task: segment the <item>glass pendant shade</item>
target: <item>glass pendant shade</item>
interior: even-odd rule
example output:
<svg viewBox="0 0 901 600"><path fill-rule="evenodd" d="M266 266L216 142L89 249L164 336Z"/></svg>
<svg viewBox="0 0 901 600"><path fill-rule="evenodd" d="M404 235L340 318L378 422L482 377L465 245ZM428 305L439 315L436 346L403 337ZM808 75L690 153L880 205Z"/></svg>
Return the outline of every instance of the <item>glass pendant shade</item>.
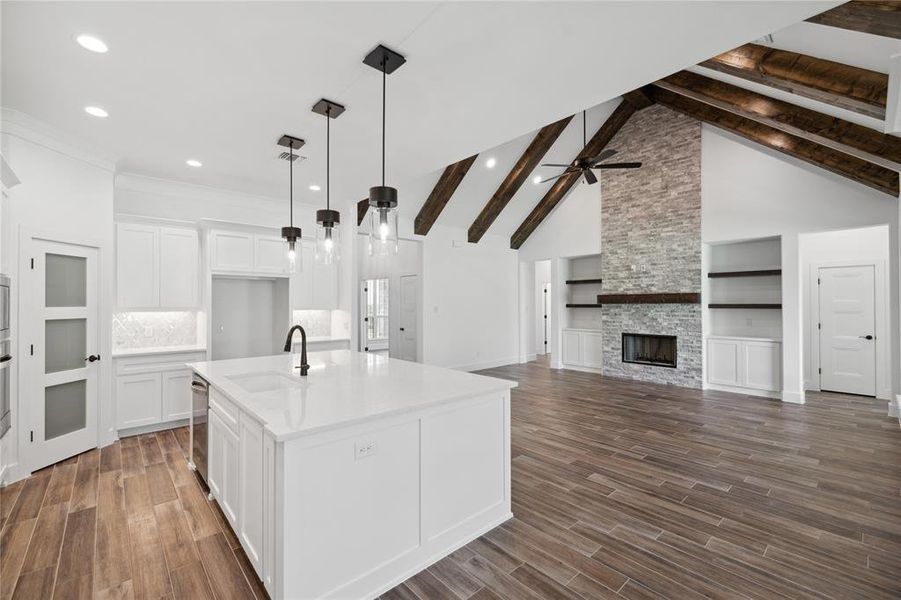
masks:
<svg viewBox="0 0 901 600"><path fill-rule="evenodd" d="M384 256L397 254L398 250L397 207L397 189L385 186L378 186L370 189L370 200L369 255L374 256Z"/></svg>
<svg viewBox="0 0 901 600"><path fill-rule="evenodd" d="M287 257L288 263L288 272L292 274L297 272L297 264L302 262L301 258L302 246L299 242L301 236L301 232L300 228L292 227L282 227L282 236L288 243Z"/></svg>
<svg viewBox="0 0 901 600"><path fill-rule="evenodd" d="M315 259L318 264L327 265L334 264L340 260L340 214L336 211L327 209L317 211L317 222L319 226L316 231L316 250Z"/></svg>

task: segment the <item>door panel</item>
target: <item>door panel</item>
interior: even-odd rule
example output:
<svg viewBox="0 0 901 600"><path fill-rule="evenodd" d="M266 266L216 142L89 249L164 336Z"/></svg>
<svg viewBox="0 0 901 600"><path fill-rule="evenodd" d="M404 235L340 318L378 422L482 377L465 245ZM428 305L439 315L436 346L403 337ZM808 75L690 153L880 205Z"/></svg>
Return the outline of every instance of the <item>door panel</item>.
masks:
<svg viewBox="0 0 901 600"><path fill-rule="evenodd" d="M874 266L865 266L821 268L819 272L820 348L820 386L824 390L874 396L876 375L875 362L875 279Z"/></svg>
<svg viewBox="0 0 901 600"><path fill-rule="evenodd" d="M710 383L735 386L741 385L740 368L740 343L735 340L729 340L709 339L708 343L707 370L707 378Z"/></svg>
<svg viewBox="0 0 901 600"><path fill-rule="evenodd" d="M412 361L417 361L417 324L418 302L418 275L407 275L400 278L401 287L400 338L400 359Z"/></svg>
<svg viewBox="0 0 901 600"><path fill-rule="evenodd" d="M34 267L28 266L22 288L22 342L33 347L22 367L22 397L38 400L23 404L23 418L28 430L28 444L23 461L31 471L36 470L97 446L98 383L99 375L99 303L98 299L97 248L33 239L29 241L28 257L34 259Z"/></svg>

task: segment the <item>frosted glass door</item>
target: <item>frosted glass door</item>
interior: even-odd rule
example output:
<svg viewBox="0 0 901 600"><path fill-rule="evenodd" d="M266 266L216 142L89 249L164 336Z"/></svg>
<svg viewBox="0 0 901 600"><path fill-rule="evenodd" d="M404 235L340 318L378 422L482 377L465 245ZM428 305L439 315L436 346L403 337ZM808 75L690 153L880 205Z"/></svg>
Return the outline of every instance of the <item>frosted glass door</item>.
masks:
<svg viewBox="0 0 901 600"><path fill-rule="evenodd" d="M34 266L29 273L32 278L28 305L22 308L33 316L27 319L25 333L34 348L34 361L29 361L33 369L25 381L24 389L31 386L34 393L27 396L38 401L28 403L32 430L29 434L31 470L38 469L97 446L97 385L100 360L98 327L97 252L94 248L33 239L35 255Z"/></svg>

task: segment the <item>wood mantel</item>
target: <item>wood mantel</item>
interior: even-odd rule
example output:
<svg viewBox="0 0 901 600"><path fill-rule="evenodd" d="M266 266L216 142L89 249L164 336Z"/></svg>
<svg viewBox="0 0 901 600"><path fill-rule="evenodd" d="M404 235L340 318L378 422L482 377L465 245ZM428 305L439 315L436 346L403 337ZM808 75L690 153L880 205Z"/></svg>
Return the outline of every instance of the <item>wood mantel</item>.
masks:
<svg viewBox="0 0 901 600"><path fill-rule="evenodd" d="M700 293L682 292L680 293L631 293L601 294L597 296L598 300L598 304L700 304Z"/></svg>

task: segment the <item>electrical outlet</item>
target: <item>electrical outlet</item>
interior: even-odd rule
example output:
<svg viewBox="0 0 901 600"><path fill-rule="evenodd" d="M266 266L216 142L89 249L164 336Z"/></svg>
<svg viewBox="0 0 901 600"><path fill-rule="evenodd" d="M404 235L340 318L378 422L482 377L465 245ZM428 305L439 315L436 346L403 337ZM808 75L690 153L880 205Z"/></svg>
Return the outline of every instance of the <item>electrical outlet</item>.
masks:
<svg viewBox="0 0 901 600"><path fill-rule="evenodd" d="M360 460L375 455L377 452L377 443L372 440L364 442L359 442L355 443L355 460Z"/></svg>

